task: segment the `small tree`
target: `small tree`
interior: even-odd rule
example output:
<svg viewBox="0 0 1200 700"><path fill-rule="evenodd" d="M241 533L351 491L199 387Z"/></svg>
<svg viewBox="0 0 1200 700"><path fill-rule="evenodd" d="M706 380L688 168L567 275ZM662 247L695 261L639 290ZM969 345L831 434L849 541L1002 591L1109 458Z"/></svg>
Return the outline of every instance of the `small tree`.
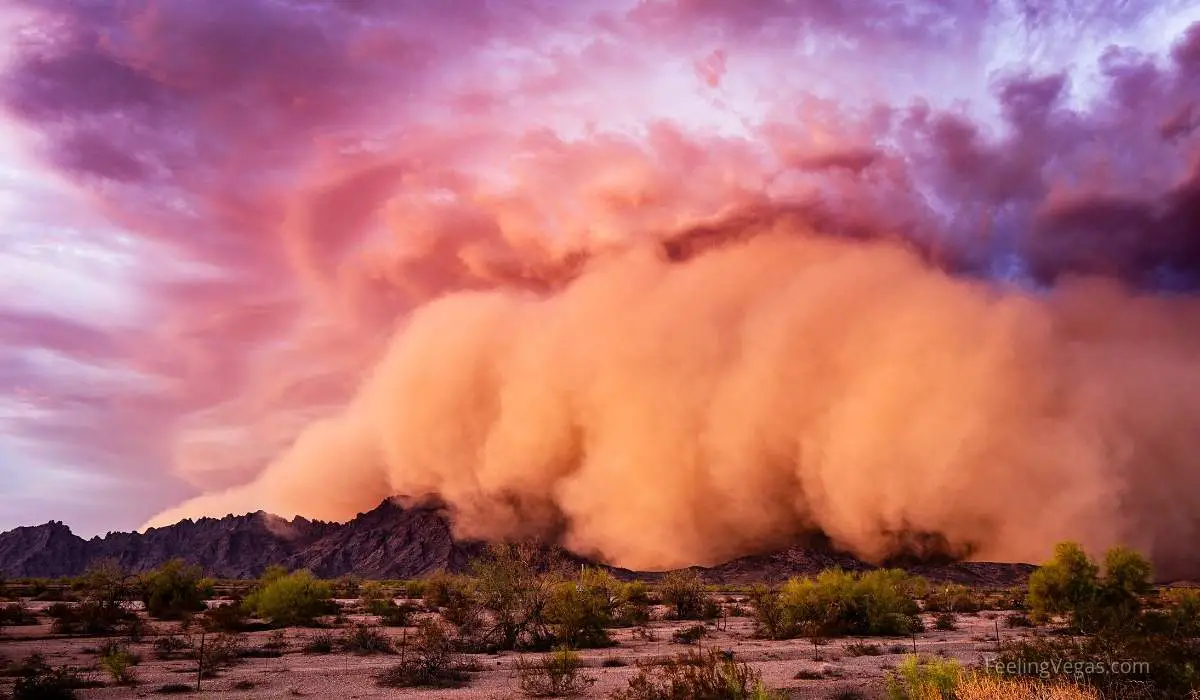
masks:
<svg viewBox="0 0 1200 700"><path fill-rule="evenodd" d="M1027 601L1034 621L1045 622L1053 614L1065 614L1074 629L1089 631L1135 623L1141 609L1141 598L1151 590L1152 568L1148 561L1137 552L1124 546L1115 546L1106 552L1103 578L1099 576L1099 568L1077 543L1065 542L1057 545L1054 558L1033 573L1030 579Z"/></svg>
<svg viewBox="0 0 1200 700"><path fill-rule="evenodd" d="M1088 556L1081 546L1074 542L1063 542L1056 545L1054 557L1030 576L1027 598L1031 619L1042 624L1055 614L1070 615L1074 623L1083 621L1096 600L1099 588L1098 574L1099 568Z"/></svg>
<svg viewBox="0 0 1200 700"><path fill-rule="evenodd" d="M621 604L621 585L610 573L596 569L585 569L576 580L561 582L554 586L545 609L546 620L551 625L557 641L572 649L602 647L612 645L605 628L613 623L614 610Z"/></svg>
<svg viewBox="0 0 1200 700"><path fill-rule="evenodd" d="M149 615L162 619L180 619L187 614L207 609L205 600L213 595L212 582L204 578L203 571L199 566L185 564L182 559L173 559L157 569L142 575L140 579L141 598Z"/></svg>
<svg viewBox="0 0 1200 700"><path fill-rule="evenodd" d="M664 576L658 586L663 602L672 608L674 617L681 620L699 619L703 616L707 595L704 585L695 570L688 569L670 572Z"/></svg>
<svg viewBox="0 0 1200 700"><path fill-rule="evenodd" d="M280 576L273 572L270 578L264 578L262 585L244 600L245 607L260 618L268 621L275 626L312 625L319 616L333 612L332 592L329 583L315 578L307 569Z"/></svg>
<svg viewBox="0 0 1200 700"><path fill-rule="evenodd" d="M537 569L538 549L531 545L506 544L491 545L487 556L474 562L471 568L475 581L475 600L487 611L491 627L486 633L486 640L500 649L533 648L545 648L551 640L544 613L555 582L553 576L540 574Z"/></svg>

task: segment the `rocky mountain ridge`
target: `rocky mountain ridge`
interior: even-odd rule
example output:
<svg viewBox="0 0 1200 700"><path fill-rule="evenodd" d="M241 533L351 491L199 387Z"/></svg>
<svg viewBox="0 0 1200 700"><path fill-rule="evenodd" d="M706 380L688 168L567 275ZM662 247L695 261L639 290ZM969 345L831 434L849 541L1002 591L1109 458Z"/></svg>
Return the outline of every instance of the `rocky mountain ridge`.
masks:
<svg viewBox="0 0 1200 700"><path fill-rule="evenodd" d="M175 557L202 566L209 575L236 579L256 578L268 565L279 564L291 569L307 568L322 577L353 575L369 579L399 579L420 577L440 570L461 571L484 549L481 542L455 539L448 514L437 504L403 505L389 500L345 523L313 521L300 517L290 520L263 512L219 518L189 519L141 533L114 533L86 540L75 535L61 522L53 521L37 526L16 528L0 534L0 575L8 578L77 576L95 561L112 558L132 573L152 569ZM713 567L693 567L707 582L734 584L781 581L791 576L812 574L836 566L849 570L865 570L873 567L845 553L814 547L793 547L781 551L739 558ZM987 586L1007 586L1023 583L1035 567L1025 564L948 563L915 565L912 570L934 581L952 581ZM620 578L657 578L661 573L613 569Z"/></svg>

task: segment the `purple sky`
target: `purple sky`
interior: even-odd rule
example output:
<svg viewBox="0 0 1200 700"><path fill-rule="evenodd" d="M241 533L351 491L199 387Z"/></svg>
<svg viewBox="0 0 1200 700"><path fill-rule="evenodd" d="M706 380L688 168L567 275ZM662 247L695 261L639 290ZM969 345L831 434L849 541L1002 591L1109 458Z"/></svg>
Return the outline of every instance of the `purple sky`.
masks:
<svg viewBox="0 0 1200 700"><path fill-rule="evenodd" d="M1046 3L928 0L916 3L759 0L649 0L621 3L444 0L167 0L115 3L74 0L16 0L0 13L0 62L0 530L57 518L84 535L131 528L185 499L250 481L312 422L341 407L406 312L446 290L533 283L555 245L583 249L644 235L640 227L714 212L748 191L817 197L839 216L891 217L899 234L939 251L954 270L1033 285L1051 283L1064 271L1111 275L1156 291L1194 287L1200 267L1200 166L1196 161L1200 103L1200 9L1192 3L1058 0ZM670 172L681 204L659 212L644 200L614 196ZM886 178L854 177L828 165L856 155L887 162ZM447 220L427 205L442 196L475 203L471 218ZM985 242L976 234L984 217L993 231Z"/></svg>

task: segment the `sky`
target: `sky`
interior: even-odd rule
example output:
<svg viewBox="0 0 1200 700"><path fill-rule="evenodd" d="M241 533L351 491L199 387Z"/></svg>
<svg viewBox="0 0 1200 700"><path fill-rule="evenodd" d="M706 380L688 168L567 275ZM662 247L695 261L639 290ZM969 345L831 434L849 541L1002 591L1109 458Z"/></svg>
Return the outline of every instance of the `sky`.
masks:
<svg viewBox="0 0 1200 700"><path fill-rule="evenodd" d="M958 273L1039 289L1072 272L1108 275L1155 294L1192 293L1200 267L1200 236L1196 227L1196 127L1200 120L1200 5L1183 1L865 0L628 0L621 2L358 0L136 0L12 0L0 15L0 364L0 530L60 519L84 536L131 529L187 499L252 482L311 425L343 407L413 310L452 290L515 287L536 292L557 286L578 256L690 225L758 200L819 202L836 218L889 217L892 230Z"/></svg>

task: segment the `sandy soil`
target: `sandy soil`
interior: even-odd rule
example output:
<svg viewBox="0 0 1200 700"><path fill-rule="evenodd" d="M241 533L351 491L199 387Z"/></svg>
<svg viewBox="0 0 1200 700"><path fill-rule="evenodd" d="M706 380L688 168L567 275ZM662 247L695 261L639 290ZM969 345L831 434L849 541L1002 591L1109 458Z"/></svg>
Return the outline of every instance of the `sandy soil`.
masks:
<svg viewBox="0 0 1200 700"><path fill-rule="evenodd" d="M521 697L513 668L517 654L471 655L484 670L473 674L469 687L451 690L394 689L377 687L373 676L396 661L391 655L357 656L341 652L326 655L306 654L299 650L316 629L286 629L289 647L280 658L249 658L203 682L201 691L183 697L291 698L300 697L339 699L420 697L432 699L493 700ZM736 659L754 664L770 687L784 691L792 698L832 698L845 691L856 690L869 698L882 697L887 671L913 648L913 638L871 638L837 639L816 647L809 640L769 641L753 639L753 624L750 618L728 618L725 630L710 629L700 645L733 651ZM588 667L585 673L597 679L585 697L602 698L621 686L635 673L634 662L670 657L689 648L671 641L671 632L695 623L656 621L649 625L654 640L635 639L632 629L613 630L617 647L580 652ZM1006 613L988 612L959 616L957 631L934 631L932 616L926 616L927 632L917 635L915 642L918 653L954 657L968 664L977 663L996 648L996 630L1005 639L1025 634L1023 630L1007 629L1002 622ZM36 626L8 628L0 639L0 658L19 660L36 651L44 655L50 664L97 668L96 648L105 640L96 637L76 638L50 637L48 623ZM140 684L134 688L110 687L78 691L81 698L169 697L156 692L163 684L195 683L195 661L156 659L152 635L128 647L143 657L136 670ZM846 647L855 644L876 643L883 652L877 656L854 656ZM245 633L245 647L261 647L272 634L268 632ZM155 634L169 634L178 631L173 623L152 622ZM615 657L627 663L626 667L601 667L602 662ZM400 628L382 628L389 636L399 639L405 631ZM241 691L234 687L247 680L254 687ZM0 681L0 693L8 691L11 680ZM94 678L108 680L98 670Z"/></svg>

